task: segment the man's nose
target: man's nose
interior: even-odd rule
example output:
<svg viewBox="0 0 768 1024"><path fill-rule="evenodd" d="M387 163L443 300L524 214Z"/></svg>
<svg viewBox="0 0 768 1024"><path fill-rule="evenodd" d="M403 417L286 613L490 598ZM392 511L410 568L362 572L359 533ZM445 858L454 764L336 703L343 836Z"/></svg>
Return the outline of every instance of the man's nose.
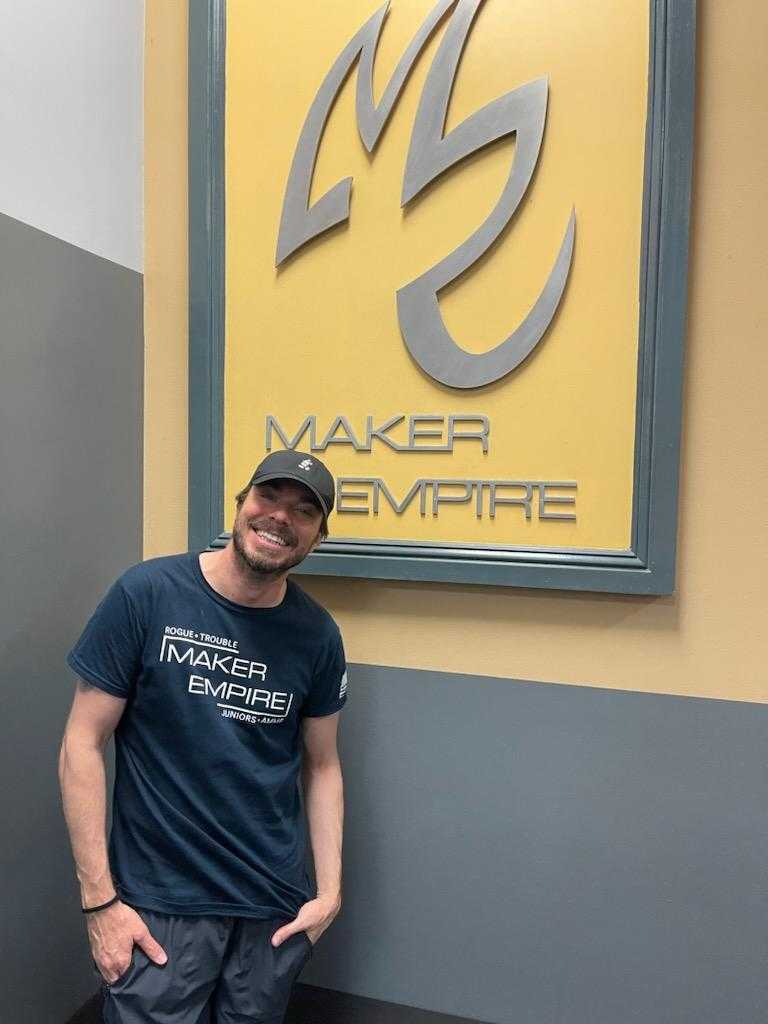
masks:
<svg viewBox="0 0 768 1024"><path fill-rule="evenodd" d="M281 523L289 523L289 513L287 508L277 505L275 505L270 512L270 518Z"/></svg>

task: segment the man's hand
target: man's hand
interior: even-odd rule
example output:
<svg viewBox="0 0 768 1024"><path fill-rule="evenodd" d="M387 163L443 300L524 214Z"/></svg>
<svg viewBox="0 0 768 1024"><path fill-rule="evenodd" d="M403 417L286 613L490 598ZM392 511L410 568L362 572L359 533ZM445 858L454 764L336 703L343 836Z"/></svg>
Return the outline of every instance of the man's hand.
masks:
<svg viewBox="0 0 768 1024"><path fill-rule="evenodd" d="M150 959L158 965L167 963L167 954L150 933L144 921L136 911L121 902L117 902L104 910L88 915L88 931L93 959L107 983L113 984L129 969L135 944L139 945Z"/></svg>
<svg viewBox="0 0 768 1024"><path fill-rule="evenodd" d="M276 948L292 935L305 930L313 946L321 935L331 924L341 908L341 899L337 896L320 894L314 899L302 905L295 919L278 929L272 936L272 944Z"/></svg>

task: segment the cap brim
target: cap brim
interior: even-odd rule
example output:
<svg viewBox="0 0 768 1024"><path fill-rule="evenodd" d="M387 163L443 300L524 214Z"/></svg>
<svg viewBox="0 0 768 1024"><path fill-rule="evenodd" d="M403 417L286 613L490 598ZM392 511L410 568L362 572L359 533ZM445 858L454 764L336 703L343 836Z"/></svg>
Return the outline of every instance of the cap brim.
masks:
<svg viewBox="0 0 768 1024"><path fill-rule="evenodd" d="M324 516L325 521L324 525L327 526L327 519L330 513L325 501L319 491L303 477L298 474L284 471L260 475L256 478L251 480L251 485L267 482L272 480L287 479L301 484L314 494L318 501Z"/></svg>

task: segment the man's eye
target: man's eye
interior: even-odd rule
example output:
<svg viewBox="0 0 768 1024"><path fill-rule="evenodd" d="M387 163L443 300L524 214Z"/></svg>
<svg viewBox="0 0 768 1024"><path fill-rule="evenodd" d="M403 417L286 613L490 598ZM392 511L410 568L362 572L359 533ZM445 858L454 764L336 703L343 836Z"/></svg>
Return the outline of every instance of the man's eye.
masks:
<svg viewBox="0 0 768 1024"><path fill-rule="evenodd" d="M301 506L297 509L300 515L305 518L313 518L314 514L314 508L307 506Z"/></svg>

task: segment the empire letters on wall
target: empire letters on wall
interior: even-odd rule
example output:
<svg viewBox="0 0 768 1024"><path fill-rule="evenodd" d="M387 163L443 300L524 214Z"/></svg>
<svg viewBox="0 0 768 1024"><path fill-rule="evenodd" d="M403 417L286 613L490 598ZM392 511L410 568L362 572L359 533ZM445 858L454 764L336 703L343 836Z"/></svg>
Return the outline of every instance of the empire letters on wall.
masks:
<svg viewBox="0 0 768 1024"><path fill-rule="evenodd" d="M322 453L339 480L331 536L305 565L313 573L646 593L667 593L673 588L693 97L694 0L629 0L623 5L515 0L394 0L382 6L359 0L311 7L281 0L265 5L236 0L196 0L190 10L190 544L223 543L233 496L264 453L282 446Z"/></svg>

